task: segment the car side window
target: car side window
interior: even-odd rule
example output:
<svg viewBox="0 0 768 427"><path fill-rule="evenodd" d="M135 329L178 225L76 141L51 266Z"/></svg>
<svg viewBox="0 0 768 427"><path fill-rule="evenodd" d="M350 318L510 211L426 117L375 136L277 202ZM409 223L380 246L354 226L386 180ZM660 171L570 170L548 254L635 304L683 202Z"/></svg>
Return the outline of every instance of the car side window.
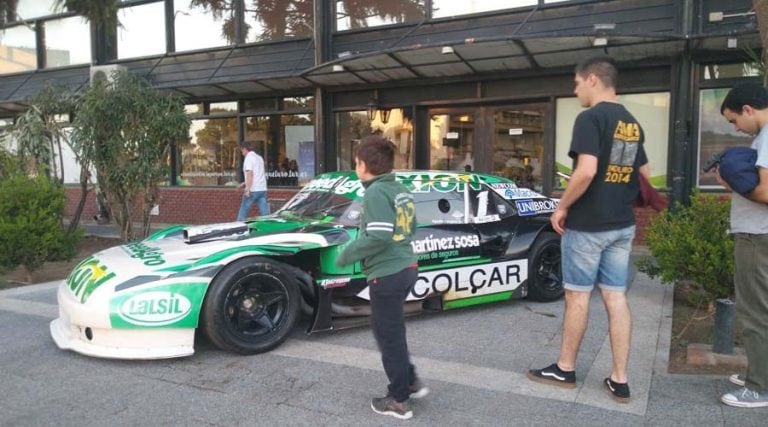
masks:
<svg viewBox="0 0 768 427"><path fill-rule="evenodd" d="M432 189L426 192L414 192L413 194L416 207L416 219L417 225L423 226L445 224L461 224L465 223L465 210L463 194L455 191L442 192Z"/></svg>

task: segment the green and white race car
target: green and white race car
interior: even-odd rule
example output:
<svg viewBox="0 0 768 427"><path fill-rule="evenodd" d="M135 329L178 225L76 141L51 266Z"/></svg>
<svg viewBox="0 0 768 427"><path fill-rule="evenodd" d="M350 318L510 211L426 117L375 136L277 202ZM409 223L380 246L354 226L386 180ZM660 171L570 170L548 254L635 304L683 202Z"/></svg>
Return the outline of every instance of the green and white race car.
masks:
<svg viewBox="0 0 768 427"><path fill-rule="evenodd" d="M216 347L244 354L267 352L283 342L302 313L310 317L307 334L366 323L370 310L368 288L359 264L339 269L333 262L345 245L356 238L364 189L353 172L334 172L316 177L273 215L241 222L200 226L174 226L158 232L144 240L104 250L83 260L57 289L60 317L50 323L51 336L59 347L92 356L127 359L150 359L188 356L194 353L195 330L201 330ZM419 277L406 302L406 313L444 310L523 297L544 301L556 300L563 295L559 236L550 229L549 216L559 201L518 186L508 179L485 174L432 171L398 171L396 176L415 196L417 229L411 245L419 260Z"/></svg>

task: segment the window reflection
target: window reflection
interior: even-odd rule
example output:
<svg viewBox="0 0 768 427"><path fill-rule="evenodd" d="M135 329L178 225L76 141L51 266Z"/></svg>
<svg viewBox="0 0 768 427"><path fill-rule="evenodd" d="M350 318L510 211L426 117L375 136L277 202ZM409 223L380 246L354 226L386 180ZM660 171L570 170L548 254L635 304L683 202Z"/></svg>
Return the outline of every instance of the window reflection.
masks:
<svg viewBox="0 0 768 427"><path fill-rule="evenodd" d="M238 112L238 105L237 101L232 101L228 102L211 103L209 107L210 113L234 112Z"/></svg>
<svg viewBox="0 0 768 427"><path fill-rule="evenodd" d="M220 186L225 185L236 186L238 182L238 171L241 155L237 145L237 118L232 118L218 119L192 120L189 133L190 139L179 144L180 160L177 183L181 185L200 186Z"/></svg>
<svg viewBox="0 0 768 427"><path fill-rule="evenodd" d="M637 120L642 127L645 135L644 147L646 152L651 170L651 184L657 188L667 188L667 171L668 155L670 92L656 92L654 93L630 94L619 95L618 99ZM556 103L556 141L555 145L556 155L556 171L570 176L572 169L572 160L568 155L573 125L577 115L583 110L577 98L559 98ZM563 188L567 182L563 179L555 181L557 188Z"/></svg>
<svg viewBox="0 0 768 427"><path fill-rule="evenodd" d="M54 6L55 0L19 0L17 4L17 15L20 21L54 14Z"/></svg>
<svg viewBox="0 0 768 427"><path fill-rule="evenodd" d="M497 10L514 8L518 7L533 6L538 4L538 0L494 0L472 1L440 0L433 0L433 9L432 14L433 18L437 18L476 13Z"/></svg>
<svg viewBox="0 0 768 427"><path fill-rule="evenodd" d="M18 26L4 29L0 42L0 74L4 74L34 70L37 66L35 34L33 30L25 26Z"/></svg>
<svg viewBox="0 0 768 427"><path fill-rule="evenodd" d="M289 0L285 1L265 0L254 0L245 2L245 26L244 30L246 43L256 42L297 37L311 37L314 27L313 18L313 0Z"/></svg>
<svg viewBox="0 0 768 427"><path fill-rule="evenodd" d="M90 26L82 17L72 17L68 18L55 20L45 22L46 66L51 67L63 66L77 64L90 63L91 59Z"/></svg>
<svg viewBox="0 0 768 427"><path fill-rule="evenodd" d="M225 46L235 41L234 10L230 4L222 2L223 6L211 6L212 10L202 6L192 6L187 2L175 2L175 41L176 51L194 50L214 47Z"/></svg>
<svg viewBox="0 0 768 427"><path fill-rule="evenodd" d="M336 29L340 31L351 29L372 27L397 23L418 21L424 19L426 15L425 0L394 0L390 1L370 0L336 0Z"/></svg>
<svg viewBox="0 0 768 427"><path fill-rule="evenodd" d="M119 19L122 25L118 29L118 59L156 55L165 53L165 28L164 13L165 7L163 2L123 8L119 11Z"/></svg>
<svg viewBox="0 0 768 427"><path fill-rule="evenodd" d="M475 170L473 154L475 118L473 113L456 113L448 115L432 114L430 121L430 168L436 170L469 171Z"/></svg>
<svg viewBox="0 0 768 427"><path fill-rule="evenodd" d="M393 142L396 147L394 169L412 169L414 162L413 126L412 119L405 114L403 109L392 109L388 118L387 123L383 123L380 113L377 113L372 121L368 120L367 111L357 111L336 113L337 143L337 170L354 170L354 156L356 148L363 139L372 134L381 135Z"/></svg>
<svg viewBox="0 0 768 427"><path fill-rule="evenodd" d="M714 186L720 187L716 180L714 170L705 174L702 170L705 164L711 159L713 154L721 152L727 148L735 146L751 146L752 137L735 130L733 125L727 122L720 113L720 107L730 88L721 88L719 89L709 89L700 91L699 141L698 184L705 187Z"/></svg>
<svg viewBox="0 0 768 427"><path fill-rule="evenodd" d="M518 186L533 189L539 192L543 191L542 169L544 158L545 109L532 106L523 110L512 109L499 111L494 114L493 165L493 173L502 176L512 179Z"/></svg>
<svg viewBox="0 0 768 427"><path fill-rule="evenodd" d="M710 64L702 66L704 73L704 79L707 80L752 77L760 76L761 72L759 66L755 63L737 63L735 64Z"/></svg>
<svg viewBox="0 0 768 427"><path fill-rule="evenodd" d="M278 186L302 186L309 182L315 175L315 152L313 115L307 114L299 114L287 115L276 115L249 117L245 119L245 141L250 142L254 145L255 151L266 160L267 182L269 187Z"/></svg>

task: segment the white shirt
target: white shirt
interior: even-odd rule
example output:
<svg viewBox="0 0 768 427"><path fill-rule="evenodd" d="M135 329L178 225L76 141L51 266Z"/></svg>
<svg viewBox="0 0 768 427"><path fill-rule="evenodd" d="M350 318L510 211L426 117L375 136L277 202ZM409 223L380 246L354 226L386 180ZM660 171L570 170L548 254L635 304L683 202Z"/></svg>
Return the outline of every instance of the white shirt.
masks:
<svg viewBox="0 0 768 427"><path fill-rule="evenodd" d="M250 190L251 192L260 191L267 191L267 186L265 172L264 161L262 157L252 151L249 151L244 160L243 165L243 171L244 175L247 175L249 171L253 171L253 178Z"/></svg>

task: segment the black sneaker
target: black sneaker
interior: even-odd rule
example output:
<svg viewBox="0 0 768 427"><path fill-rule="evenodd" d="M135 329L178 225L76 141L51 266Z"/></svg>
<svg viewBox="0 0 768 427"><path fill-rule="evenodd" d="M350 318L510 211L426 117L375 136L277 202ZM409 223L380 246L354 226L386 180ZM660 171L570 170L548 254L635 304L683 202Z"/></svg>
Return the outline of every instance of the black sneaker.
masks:
<svg viewBox="0 0 768 427"><path fill-rule="evenodd" d="M430 391L428 387L423 384L420 379L416 379L416 380L413 384L409 386L410 398L415 398L417 399L422 398L428 395Z"/></svg>
<svg viewBox="0 0 768 427"><path fill-rule="evenodd" d="M408 402L409 401L396 402L392 396L386 396L381 398L373 398L371 401L371 407L374 412L385 415L389 415L399 419L410 419L413 415L413 413Z"/></svg>
<svg viewBox="0 0 768 427"><path fill-rule="evenodd" d="M542 369L533 369L528 371L527 376L530 380L541 383L551 385L567 388L575 388L576 386L575 371L562 371L556 363Z"/></svg>
<svg viewBox="0 0 768 427"><path fill-rule="evenodd" d="M623 403L629 403L630 397L630 392L629 387L627 383L619 383L614 381L609 378L605 378L604 383L607 390L611 393L612 397L616 402Z"/></svg>

